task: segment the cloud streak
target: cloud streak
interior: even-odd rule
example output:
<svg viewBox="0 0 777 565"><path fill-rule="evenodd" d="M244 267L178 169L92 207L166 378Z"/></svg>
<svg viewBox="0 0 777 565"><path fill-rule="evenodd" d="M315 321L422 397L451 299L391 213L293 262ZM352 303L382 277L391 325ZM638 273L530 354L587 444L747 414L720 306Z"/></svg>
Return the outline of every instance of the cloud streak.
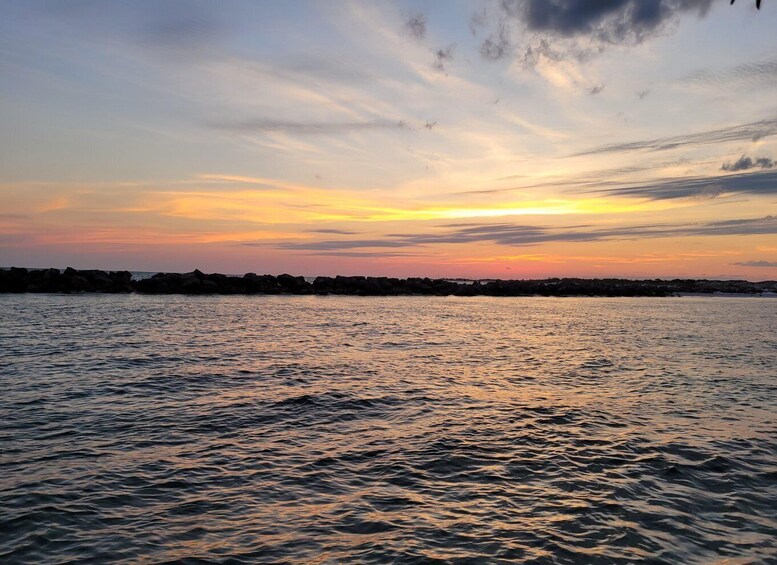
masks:
<svg viewBox="0 0 777 565"><path fill-rule="evenodd" d="M358 122L354 121L332 122L295 121L277 120L262 118L231 121L213 121L206 123L207 128L236 133L261 133L280 132L299 135L333 135L363 131L396 130L408 129L406 122L401 120L377 120Z"/></svg>
<svg viewBox="0 0 777 565"><path fill-rule="evenodd" d="M777 261L756 260L747 261L732 263L730 264L737 266L755 267L766 268L777 268Z"/></svg>
<svg viewBox="0 0 777 565"><path fill-rule="evenodd" d="M653 169L649 166L632 166L595 171L572 180L560 179L505 188L493 188L461 191L457 193L462 195L477 194L493 194L508 193L538 188L549 189L564 189L574 197L583 194L601 196L615 196L656 200L667 200L683 198L708 198L720 196L724 194L744 194L768 196L777 194L777 171L752 171L746 174L697 177L667 178L644 184L636 184L618 180L611 177ZM752 161L750 169L770 169L777 165L766 158L760 158ZM739 172L750 170L746 168L728 169L722 168L727 172ZM507 176L496 180L508 180L513 177ZM683 162L671 162L673 166Z"/></svg>
<svg viewBox="0 0 777 565"><path fill-rule="evenodd" d="M682 198L709 198L731 193L758 195L772 195L777 194L777 171L770 171L737 175L723 175L712 177L696 177L684 179L675 179L642 185L599 189L593 191L598 194L637 198L647 198L653 200L668 200Z"/></svg>
<svg viewBox="0 0 777 565"><path fill-rule="evenodd" d="M340 229L327 228L318 229L308 230L309 233L329 234L340 235L356 235L360 232L349 231Z"/></svg>
<svg viewBox="0 0 777 565"><path fill-rule="evenodd" d="M553 242L582 242L668 238L777 234L777 216L767 216L762 218L729 220L710 222L682 224L654 224L599 228L589 225L578 225L559 228L539 225L493 224L448 224L440 227L444 230L440 233L410 234L388 234L381 239L335 240L280 243L276 246L287 250L310 251L339 251L368 248L403 248L439 244L467 244L487 242L505 246L528 246Z"/></svg>
<svg viewBox="0 0 777 565"><path fill-rule="evenodd" d="M725 71L719 72L715 72L707 70L698 71L686 77L683 81L685 82L709 85L718 87L728 85L732 83L740 83L747 85L756 86L765 83L770 83L777 82L777 58L753 63L747 63L733 67Z"/></svg>
<svg viewBox="0 0 777 565"><path fill-rule="evenodd" d="M631 142L613 144L596 147L571 155L572 157L635 151L662 151L687 146L694 146L745 140L756 141L777 134L777 119L773 118L740 125L683 135Z"/></svg>
<svg viewBox="0 0 777 565"><path fill-rule="evenodd" d="M303 242L281 242L275 246L280 249L295 250L336 251L346 249L373 248L395 248L408 247L409 245L403 241L387 239L376 239L372 240L315 240ZM243 245L264 245L251 242L247 242Z"/></svg>
<svg viewBox="0 0 777 565"><path fill-rule="evenodd" d="M341 251L332 251L328 252L317 252L316 255L321 256L345 258L398 258L413 257L417 256L416 254L401 252L382 251L378 252Z"/></svg>

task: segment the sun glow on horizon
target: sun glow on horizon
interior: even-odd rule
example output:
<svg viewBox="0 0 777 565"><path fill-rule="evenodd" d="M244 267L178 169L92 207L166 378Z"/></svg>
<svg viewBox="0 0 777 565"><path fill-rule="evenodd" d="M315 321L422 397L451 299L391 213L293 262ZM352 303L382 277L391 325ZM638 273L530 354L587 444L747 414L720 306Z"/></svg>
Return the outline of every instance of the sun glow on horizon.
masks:
<svg viewBox="0 0 777 565"><path fill-rule="evenodd" d="M703 11L670 1L654 26L629 29L631 2L618 3L572 33L554 20L541 27L524 13L487 0L464 3L377 2L290 4L239 3L223 9L201 7L194 26L186 12L169 4L124 3L115 10L61 9L10 1L0 8L0 29L6 49L0 104L0 265L93 265L93 256L114 266L243 270L388 273L490 276L514 269L534 273L632 273L777 278L777 228L762 218L777 215L777 84L773 79L777 10L735 9L712 3Z"/></svg>

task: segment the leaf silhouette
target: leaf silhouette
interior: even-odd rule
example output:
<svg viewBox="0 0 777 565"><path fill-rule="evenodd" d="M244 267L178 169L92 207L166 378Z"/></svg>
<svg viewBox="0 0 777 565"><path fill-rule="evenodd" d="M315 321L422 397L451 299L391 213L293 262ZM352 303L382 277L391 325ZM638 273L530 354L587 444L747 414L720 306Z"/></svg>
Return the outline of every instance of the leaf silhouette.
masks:
<svg viewBox="0 0 777 565"><path fill-rule="evenodd" d="M756 0L756 8L760 10L761 2L761 0ZM733 5L735 1L736 0L731 0L730 4Z"/></svg>

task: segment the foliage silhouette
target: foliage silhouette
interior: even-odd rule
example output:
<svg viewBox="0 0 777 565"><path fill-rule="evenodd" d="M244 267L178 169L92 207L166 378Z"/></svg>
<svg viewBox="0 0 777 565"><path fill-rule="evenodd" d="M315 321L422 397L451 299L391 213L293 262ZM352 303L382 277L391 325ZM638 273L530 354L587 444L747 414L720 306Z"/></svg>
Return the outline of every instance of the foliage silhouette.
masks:
<svg viewBox="0 0 777 565"><path fill-rule="evenodd" d="M761 0L756 0L756 8L760 10L761 2ZM733 5L735 1L736 0L731 0L730 5Z"/></svg>

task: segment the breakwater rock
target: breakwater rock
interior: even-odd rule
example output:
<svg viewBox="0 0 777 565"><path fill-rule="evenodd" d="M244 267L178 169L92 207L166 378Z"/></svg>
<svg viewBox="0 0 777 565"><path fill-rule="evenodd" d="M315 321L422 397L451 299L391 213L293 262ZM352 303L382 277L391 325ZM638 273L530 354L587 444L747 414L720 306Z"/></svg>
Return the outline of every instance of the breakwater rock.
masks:
<svg viewBox="0 0 777 565"><path fill-rule="evenodd" d="M77 270L70 268L61 271L57 269L29 269L13 267L9 269L0 269L0 292L10 293L30 292L37 293L56 292L63 293L86 292L104 292L113 293L132 292L134 288L131 273L127 271L109 272L98 270Z"/></svg>
<svg viewBox="0 0 777 565"><path fill-rule="evenodd" d="M752 294L777 291L777 282L718 281L688 279L652 280L554 278L539 280L496 280L465 282L440 279L349 276L317 277L311 281L303 277L284 274L278 276L249 273L243 276L230 276L216 273L206 274L198 270L187 273L159 273L142 280L133 280L130 271L79 270L68 268L63 270L13 268L0 270L0 293L41 293L45 292L74 293L78 292L164 294L295 294L380 296L417 295L449 296L523 296L530 295L553 296L666 296L684 293L715 293Z"/></svg>

